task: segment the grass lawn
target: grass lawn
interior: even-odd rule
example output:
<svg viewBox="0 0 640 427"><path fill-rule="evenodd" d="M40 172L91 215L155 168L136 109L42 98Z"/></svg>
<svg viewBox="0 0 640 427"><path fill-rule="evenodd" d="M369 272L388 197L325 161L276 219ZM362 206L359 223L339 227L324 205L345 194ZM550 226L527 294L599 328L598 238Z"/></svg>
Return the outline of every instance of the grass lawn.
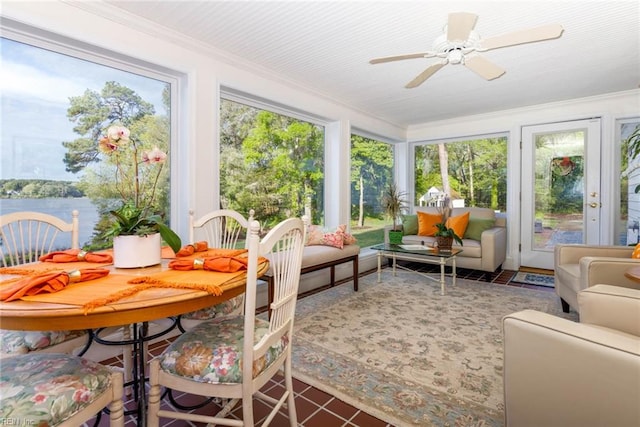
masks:
<svg viewBox="0 0 640 427"><path fill-rule="evenodd" d="M363 227L357 227L352 220L350 232L357 238L358 242L357 242L360 247L367 247L384 242L384 229L385 225L388 225L384 220L369 217L365 218Z"/></svg>

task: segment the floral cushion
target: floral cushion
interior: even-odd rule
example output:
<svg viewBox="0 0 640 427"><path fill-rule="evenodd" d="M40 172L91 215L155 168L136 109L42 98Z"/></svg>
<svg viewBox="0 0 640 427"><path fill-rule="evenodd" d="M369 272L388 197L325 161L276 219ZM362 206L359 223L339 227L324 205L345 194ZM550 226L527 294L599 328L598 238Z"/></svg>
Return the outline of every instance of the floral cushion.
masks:
<svg viewBox="0 0 640 427"><path fill-rule="evenodd" d="M323 228L317 225L310 225L307 230L307 240L306 244L309 246L317 245L330 246L342 249L344 245L344 233L339 230L335 232L330 232L323 230Z"/></svg>
<svg viewBox="0 0 640 427"><path fill-rule="evenodd" d="M242 382L242 363L244 316L225 317L202 323L177 338L160 357L162 369L172 374L203 383L231 383L236 384ZM286 349L289 342L288 337L284 336L281 340L276 343L260 358L253 363L253 374L254 378L272 364ZM255 344L268 332L269 324L266 320L256 319L255 324Z"/></svg>
<svg viewBox="0 0 640 427"><path fill-rule="evenodd" d="M357 242L357 238L351 234L346 231L346 224L342 224L337 227L336 233L342 233L343 237L343 241L344 245L349 245L358 243Z"/></svg>
<svg viewBox="0 0 640 427"><path fill-rule="evenodd" d="M244 296L240 295L224 302L216 305L195 311L182 315L182 319L197 320L208 320L225 315L241 314L240 313L243 306Z"/></svg>
<svg viewBox="0 0 640 427"><path fill-rule="evenodd" d="M111 383L111 371L106 367L95 362L80 358L61 354L49 353L32 353L2 360L2 368L0 372L0 420L17 420L23 426L56 426L89 405L106 391Z"/></svg>
<svg viewBox="0 0 640 427"><path fill-rule="evenodd" d="M351 234L346 232L347 224L341 224L336 228L335 232L328 231L317 225L310 225L307 229L306 245L308 246L319 245L330 246L342 249L344 245L357 244L357 238Z"/></svg>
<svg viewBox="0 0 640 427"><path fill-rule="evenodd" d="M25 354L34 351L39 350L70 340L86 334L84 330L68 331L20 331L0 329L0 354Z"/></svg>

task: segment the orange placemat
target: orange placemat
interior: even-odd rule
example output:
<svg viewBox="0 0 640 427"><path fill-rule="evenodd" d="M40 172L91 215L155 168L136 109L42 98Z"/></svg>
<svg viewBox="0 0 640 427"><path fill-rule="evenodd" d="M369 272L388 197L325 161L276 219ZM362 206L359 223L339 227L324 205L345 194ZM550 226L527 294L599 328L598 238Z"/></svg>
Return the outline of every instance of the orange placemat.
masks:
<svg viewBox="0 0 640 427"><path fill-rule="evenodd" d="M81 306L98 298L103 298L125 289L131 288L131 285L126 282L132 278L130 276L114 274L110 274L102 278L86 282L72 283L66 286L63 290L53 293L46 293L23 297L22 300L46 303L52 303Z"/></svg>
<svg viewBox="0 0 640 427"><path fill-rule="evenodd" d="M227 273L199 270L181 271L170 270L146 276L135 277L119 274L112 274L100 279L84 282L71 284L59 292L35 295L22 298L24 300L45 303L53 303L82 306L87 313L94 309L126 298L146 289L162 288L181 289L190 289L203 291L213 295L221 295L224 289L224 285L235 281L246 275L245 271ZM268 263L259 266L260 272L269 267Z"/></svg>
<svg viewBox="0 0 640 427"><path fill-rule="evenodd" d="M81 261L76 262L60 263L44 262L40 262L12 267L0 267L0 274L7 275L18 275L22 276L26 275L35 274L51 271L66 271L77 270L85 268L95 268L108 266L113 263L92 263Z"/></svg>

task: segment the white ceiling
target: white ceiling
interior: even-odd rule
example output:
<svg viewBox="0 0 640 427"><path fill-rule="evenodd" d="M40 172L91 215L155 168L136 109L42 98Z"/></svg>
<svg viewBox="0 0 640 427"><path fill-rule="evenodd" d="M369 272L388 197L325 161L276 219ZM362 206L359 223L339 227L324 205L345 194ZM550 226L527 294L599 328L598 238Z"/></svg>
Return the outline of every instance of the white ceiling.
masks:
<svg viewBox="0 0 640 427"><path fill-rule="evenodd" d="M193 46L241 66L267 74L274 74L369 115L403 127L425 122L639 88L640 79L640 1L544 1L367 1L146 1L108 0L101 4L117 11L121 20L132 19L132 24L146 31L162 30L159 36ZM482 38L553 23L562 24L565 33L558 39L492 50L481 54L506 70L506 75L491 81L486 81L462 65L447 65L416 89L405 89L404 85L436 60L422 58L384 64L370 65L371 58L431 50L432 41L441 34L449 13L461 11L479 14L475 29Z"/></svg>

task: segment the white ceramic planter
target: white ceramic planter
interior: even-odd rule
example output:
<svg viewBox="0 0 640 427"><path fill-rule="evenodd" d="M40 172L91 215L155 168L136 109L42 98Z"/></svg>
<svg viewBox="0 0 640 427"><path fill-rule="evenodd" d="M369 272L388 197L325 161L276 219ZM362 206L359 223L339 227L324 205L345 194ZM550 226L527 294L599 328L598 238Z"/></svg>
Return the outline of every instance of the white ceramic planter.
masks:
<svg viewBox="0 0 640 427"><path fill-rule="evenodd" d="M161 241L160 234L156 233L148 236L115 236L113 240L113 250L114 266L117 268L140 268L160 264L161 260Z"/></svg>

